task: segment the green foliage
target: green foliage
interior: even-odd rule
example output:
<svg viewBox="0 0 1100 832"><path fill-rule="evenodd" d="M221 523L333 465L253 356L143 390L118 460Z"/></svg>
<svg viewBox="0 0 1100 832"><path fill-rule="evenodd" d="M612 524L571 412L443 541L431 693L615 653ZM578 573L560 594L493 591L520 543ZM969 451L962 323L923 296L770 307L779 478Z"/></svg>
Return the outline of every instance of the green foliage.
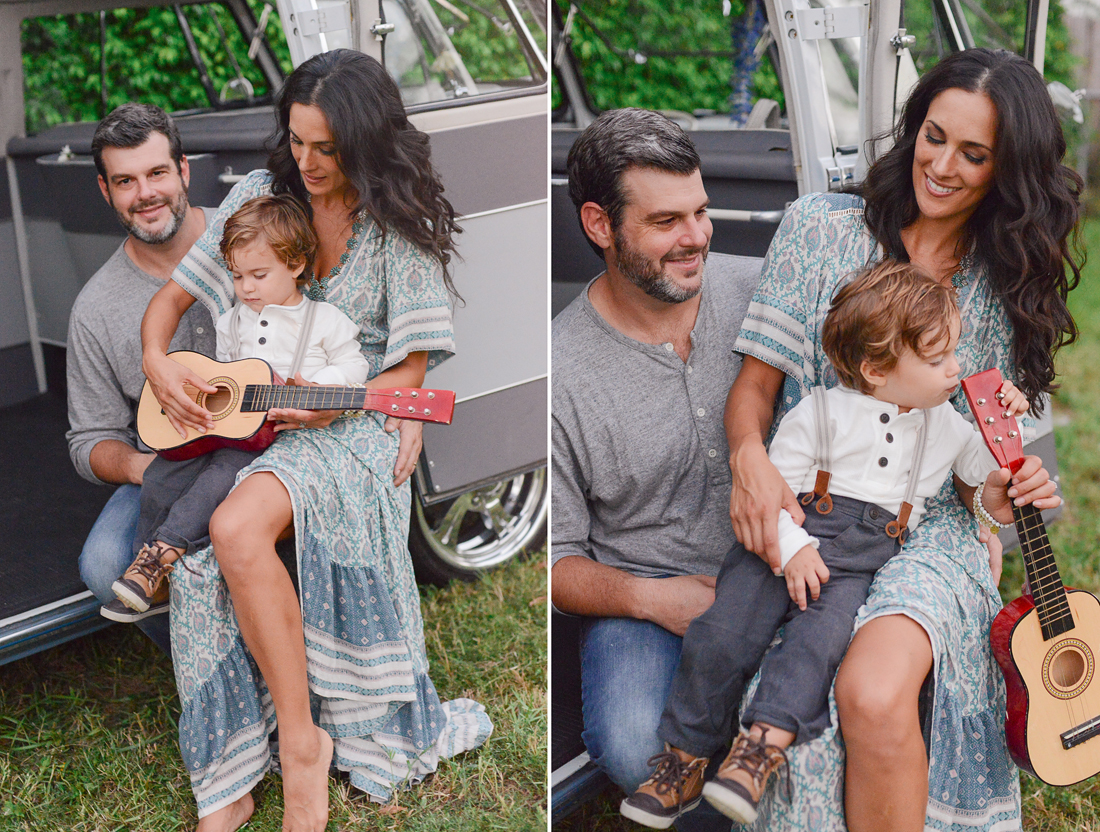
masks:
<svg viewBox="0 0 1100 832"><path fill-rule="evenodd" d="M210 106L173 8L119 9L103 13L106 26L106 56L101 56L99 12L27 19L21 25L27 132L34 133L61 122L93 120L128 100L141 100L174 111ZM247 57L247 44L228 10L218 2L203 6L183 6L216 93L220 93L237 76L212 15L216 15L231 50L258 98L271 91L261 73ZM285 71L289 71L290 60L277 13L270 16L266 36ZM250 0L257 19L262 9L262 0ZM101 84L101 57L105 58L106 80ZM106 87L106 103L101 98L101 87Z"/></svg>
<svg viewBox="0 0 1100 832"><path fill-rule="evenodd" d="M731 0L727 16L720 0L687 0L671 4L657 0L586 0L579 6L592 24L577 15L569 38L594 103L600 109L627 106L694 111L700 109L729 112L733 68L731 26L744 12L743 0ZM765 57L753 77L753 97L782 98L775 70ZM670 56L657 52L712 52L722 56ZM609 39L610 45L601 39L601 33Z"/></svg>
<svg viewBox="0 0 1100 832"><path fill-rule="evenodd" d="M631 51L694 51L733 52L731 24L743 14L744 0L730 0L728 17L720 0L681 0L671 3L660 0L573 0L578 10L569 39L592 100L598 109L631 106L692 112L700 108L728 112L734 63L727 57L664 57L651 54L643 63L631 58ZM963 0L964 13L978 46L1003 47L1022 53L1027 4L1016 0ZM918 40L912 52L919 71L925 71L945 54L946 42L929 0L905 0L905 26ZM1051 3L1047 29L1045 77L1073 87L1074 58L1068 48L1068 36L1060 3ZM784 101L775 68L765 57L752 77L753 97ZM552 103L555 108L561 106L561 91L554 85ZM566 16L569 0L555 0ZM1066 129L1072 143L1074 130Z"/></svg>
<svg viewBox="0 0 1100 832"><path fill-rule="evenodd" d="M444 6L435 7L440 20L469 72L476 81L501 82L530 78L532 74L518 43L518 33L514 31L500 4L487 2L471 4L457 0L452 5L460 10L467 20ZM545 54L546 44L545 24L537 25L528 12L524 17L527 27ZM492 16L484 14L482 10L491 12Z"/></svg>

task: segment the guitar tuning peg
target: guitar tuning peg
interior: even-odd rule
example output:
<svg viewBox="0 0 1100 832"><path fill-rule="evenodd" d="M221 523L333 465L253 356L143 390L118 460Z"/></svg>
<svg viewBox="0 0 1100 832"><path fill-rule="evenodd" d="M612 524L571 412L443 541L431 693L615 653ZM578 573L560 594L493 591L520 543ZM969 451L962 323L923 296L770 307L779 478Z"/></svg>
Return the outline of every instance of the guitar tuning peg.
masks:
<svg viewBox="0 0 1100 832"><path fill-rule="evenodd" d="M995 421L994 417L990 416L987 416L984 421L988 425L992 425Z"/></svg>
<svg viewBox="0 0 1100 832"><path fill-rule="evenodd" d="M986 403L986 399L984 398L978 398L976 401L977 406L981 407L982 405L983 407Z"/></svg>
<svg viewBox="0 0 1100 832"><path fill-rule="evenodd" d="M1008 436L1011 440L1012 439L1016 438L1018 434L1017 431L1010 431L1008 432Z"/></svg>
<svg viewBox="0 0 1100 832"><path fill-rule="evenodd" d="M995 394L995 398L999 401L1003 400L1005 398L1005 394L1004 393L999 391Z"/></svg>
<svg viewBox="0 0 1100 832"><path fill-rule="evenodd" d="M418 392L414 390L413 389L410 394L412 398L417 398L418 396Z"/></svg>
<svg viewBox="0 0 1100 832"><path fill-rule="evenodd" d="M423 412L425 416L430 416L431 414L431 410L427 408L425 408Z"/></svg>
<svg viewBox="0 0 1100 832"><path fill-rule="evenodd" d="M1001 415L1003 419L1007 419L1011 417L1013 415L1008 411L1004 411Z"/></svg>
<svg viewBox="0 0 1100 832"><path fill-rule="evenodd" d="M999 444L1003 442L1003 438L999 436L994 436L993 440L995 444L996 443Z"/></svg>
<svg viewBox="0 0 1100 832"><path fill-rule="evenodd" d="M401 398L402 394L400 390L395 390L393 395L397 398Z"/></svg>
<svg viewBox="0 0 1100 832"><path fill-rule="evenodd" d="M433 392L429 392L428 394L428 398L430 399L434 399L435 397L435 393Z"/></svg>

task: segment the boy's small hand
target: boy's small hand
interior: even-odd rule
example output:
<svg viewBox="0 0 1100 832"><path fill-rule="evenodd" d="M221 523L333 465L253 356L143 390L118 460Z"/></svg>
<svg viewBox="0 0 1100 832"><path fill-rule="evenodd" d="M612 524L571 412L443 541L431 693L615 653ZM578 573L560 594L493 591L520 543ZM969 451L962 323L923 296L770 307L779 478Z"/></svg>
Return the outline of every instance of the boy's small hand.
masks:
<svg viewBox="0 0 1100 832"><path fill-rule="evenodd" d="M1025 395L1011 382L1006 380L1001 386L1000 391L1004 396L1001 402L1005 409L1010 412L1013 416L1019 416L1027 412L1029 408L1029 403Z"/></svg>
<svg viewBox="0 0 1100 832"><path fill-rule="evenodd" d="M820 594L820 587L829 580L829 571L814 546L807 545L798 551L785 566L783 571L791 599L797 603L800 609L804 611L807 607L807 594L816 601Z"/></svg>

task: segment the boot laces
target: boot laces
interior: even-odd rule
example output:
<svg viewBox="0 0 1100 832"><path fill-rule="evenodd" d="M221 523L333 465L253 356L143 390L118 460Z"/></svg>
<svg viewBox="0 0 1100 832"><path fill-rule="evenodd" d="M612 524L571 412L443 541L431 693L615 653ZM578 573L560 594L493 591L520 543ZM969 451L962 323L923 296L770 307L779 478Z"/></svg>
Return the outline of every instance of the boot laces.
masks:
<svg viewBox="0 0 1100 832"><path fill-rule="evenodd" d="M733 747L735 754L733 761L736 767L751 775L756 791L762 791L763 782L774 771L781 768L786 787L787 801L791 801L792 790L789 771L789 760L784 750L775 746L766 744L766 732L758 738L745 734L739 735Z"/></svg>
<svg viewBox="0 0 1100 832"><path fill-rule="evenodd" d="M685 763L675 752L667 751L655 755L647 760L647 765L656 766L654 773L645 784L654 784L657 794L664 794L674 789L678 798L682 797L684 782L692 775L699 764L698 759Z"/></svg>

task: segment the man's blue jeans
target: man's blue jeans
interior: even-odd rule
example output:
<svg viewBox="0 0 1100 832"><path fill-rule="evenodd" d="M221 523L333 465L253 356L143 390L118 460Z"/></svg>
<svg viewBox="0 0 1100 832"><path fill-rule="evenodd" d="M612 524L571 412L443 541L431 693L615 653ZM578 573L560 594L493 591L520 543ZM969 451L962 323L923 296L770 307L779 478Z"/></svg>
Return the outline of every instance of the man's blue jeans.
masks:
<svg viewBox="0 0 1100 832"><path fill-rule="evenodd" d="M626 618L591 618L584 621L580 637L583 713L585 729L582 736L591 759L617 785L629 795L653 772L646 760L665 749L656 733L667 695L679 661L682 639L653 623ZM704 801L698 808L677 820L676 828L685 832L729 832L732 823Z"/></svg>
<svg viewBox="0 0 1100 832"><path fill-rule="evenodd" d="M105 604L116 599L110 585L123 574L133 560L133 545L139 514L140 487L132 484L120 485L102 510L86 540L79 559L80 577L100 602ZM168 614L150 616L136 624L169 657L171 653Z"/></svg>

